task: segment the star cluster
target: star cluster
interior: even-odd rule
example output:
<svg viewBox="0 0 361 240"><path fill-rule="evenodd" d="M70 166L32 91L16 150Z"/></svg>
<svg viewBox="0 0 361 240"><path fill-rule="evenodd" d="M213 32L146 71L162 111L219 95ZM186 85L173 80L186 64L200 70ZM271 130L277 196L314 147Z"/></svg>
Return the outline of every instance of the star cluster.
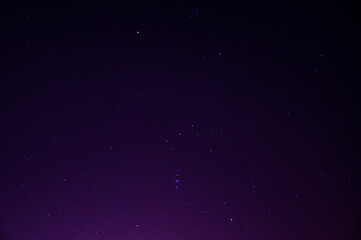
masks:
<svg viewBox="0 0 361 240"><path fill-rule="evenodd" d="M10 3L1 10L0 45L1 146L0 157L0 240L93 240L137 239L146 240L279 239L358 239L359 214L360 138L359 99L360 29L358 25L358 5L344 0L334 4L323 1L277 2L169 2L113 1L93 3L80 1L68 4L52 0L44 5Z"/></svg>

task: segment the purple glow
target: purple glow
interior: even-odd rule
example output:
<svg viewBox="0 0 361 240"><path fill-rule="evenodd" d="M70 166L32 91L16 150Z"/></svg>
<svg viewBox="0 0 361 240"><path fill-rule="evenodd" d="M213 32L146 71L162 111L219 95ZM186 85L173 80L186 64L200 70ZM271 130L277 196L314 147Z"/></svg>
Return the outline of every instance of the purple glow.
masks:
<svg viewBox="0 0 361 240"><path fill-rule="evenodd" d="M358 239L360 190L360 106L358 102L361 89L357 84L361 78L359 67L360 54L359 45L358 9L350 3L300 2L285 3L255 2L231 3L191 2L173 3L126 1L105 3L77 2L67 5L60 1L38 5L30 3L24 5L10 2L2 7L0 35L1 146L0 157L0 240L221 240Z"/></svg>

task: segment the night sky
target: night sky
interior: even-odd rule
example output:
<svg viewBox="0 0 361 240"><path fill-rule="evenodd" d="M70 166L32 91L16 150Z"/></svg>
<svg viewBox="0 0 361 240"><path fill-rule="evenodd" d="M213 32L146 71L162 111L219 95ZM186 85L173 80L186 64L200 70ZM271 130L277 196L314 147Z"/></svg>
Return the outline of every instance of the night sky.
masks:
<svg viewBox="0 0 361 240"><path fill-rule="evenodd" d="M361 165L361 108L359 104L361 88L360 60L361 29L359 24L361 7L354 1L261 1L127 1L75 1L71 3L49 1L44 3L10 1L0 7L0 240L265 240L360 239Z"/></svg>

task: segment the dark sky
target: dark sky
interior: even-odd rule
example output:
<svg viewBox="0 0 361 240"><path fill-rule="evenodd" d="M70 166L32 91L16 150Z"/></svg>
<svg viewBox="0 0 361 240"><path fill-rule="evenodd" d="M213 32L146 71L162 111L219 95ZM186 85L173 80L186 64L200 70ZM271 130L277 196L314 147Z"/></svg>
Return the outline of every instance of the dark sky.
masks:
<svg viewBox="0 0 361 240"><path fill-rule="evenodd" d="M360 8L355 2L310 0L282 2L270 1L185 1L143 2L130 1L87 1L34 3L9 2L0 6L0 211L0 240L266 240L359 239L361 150L360 87Z"/></svg>

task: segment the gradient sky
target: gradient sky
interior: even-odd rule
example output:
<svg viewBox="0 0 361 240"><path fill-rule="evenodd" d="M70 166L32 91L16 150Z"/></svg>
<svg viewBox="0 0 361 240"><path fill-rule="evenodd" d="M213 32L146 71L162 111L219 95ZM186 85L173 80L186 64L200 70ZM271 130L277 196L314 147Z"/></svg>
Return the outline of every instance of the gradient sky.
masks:
<svg viewBox="0 0 361 240"><path fill-rule="evenodd" d="M360 201L361 120L358 116L360 91L360 45L359 6L353 1L298 1L283 2L268 1L232 2L191 1L169 2L151 1L130 1L68 2L52 1L43 4L14 2L0 7L0 94L1 99L0 168L0 240L266 240L359 239Z"/></svg>

